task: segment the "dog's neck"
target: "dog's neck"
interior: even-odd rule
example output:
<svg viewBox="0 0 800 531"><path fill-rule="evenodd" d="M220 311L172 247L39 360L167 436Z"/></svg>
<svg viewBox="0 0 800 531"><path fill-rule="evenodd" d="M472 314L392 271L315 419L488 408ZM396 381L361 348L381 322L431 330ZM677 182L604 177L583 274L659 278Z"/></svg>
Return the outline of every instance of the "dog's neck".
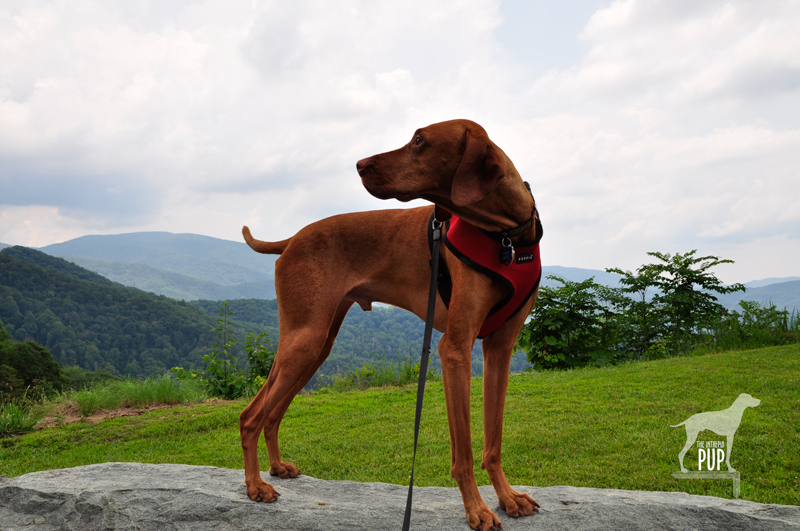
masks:
<svg viewBox="0 0 800 531"><path fill-rule="evenodd" d="M530 193L514 167L509 161L506 167L506 174L500 181L495 189L485 198L473 204L462 207L457 207L451 204L442 206L465 221L484 230L491 232L500 232L512 230L525 224L532 218L534 207L534 201ZM536 224L532 223L528 229L512 238L513 241L532 241L536 239Z"/></svg>

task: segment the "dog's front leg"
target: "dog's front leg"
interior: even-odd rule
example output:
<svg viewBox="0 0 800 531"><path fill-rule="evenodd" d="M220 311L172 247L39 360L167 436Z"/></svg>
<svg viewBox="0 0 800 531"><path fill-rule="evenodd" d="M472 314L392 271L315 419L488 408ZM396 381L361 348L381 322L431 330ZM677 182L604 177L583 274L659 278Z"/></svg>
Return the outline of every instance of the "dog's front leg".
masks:
<svg viewBox="0 0 800 531"><path fill-rule="evenodd" d="M474 293L482 288L486 288L489 281L480 279L477 286L473 279L467 278L458 283L454 277L454 291L450 306L447 329L438 346L441 363L450 436L451 454L451 475L456 481L462 496L468 523L474 530L487 531L501 528L501 523L498 517L485 503L479 494L474 475L474 460L472 450L470 424L471 355L473 344L481 324L492 305L492 300L483 301L470 297L463 297L465 293Z"/></svg>
<svg viewBox="0 0 800 531"><path fill-rule="evenodd" d="M472 452L470 425L471 347L471 342L457 341L445 334L439 344L439 353L441 361L450 436L451 456L451 475L456 481L462 496L468 523L474 529L485 531L501 528L500 521L494 512L483 501L478 491L474 475L474 460Z"/></svg>
<svg viewBox="0 0 800 531"><path fill-rule="evenodd" d="M481 465L487 472L498 497L499 505L512 517L526 516L538 512L539 504L527 494L520 493L512 489L504 473L501 462L501 454L504 408L508 383L511 358L519 331L530 309L522 311L489 336L483 340L484 376L483 380L484 396L484 447Z"/></svg>
<svg viewBox="0 0 800 531"><path fill-rule="evenodd" d="M735 433L732 433L726 437L727 441L726 463L728 472L734 472L735 470L730 463L730 457L734 440Z"/></svg>

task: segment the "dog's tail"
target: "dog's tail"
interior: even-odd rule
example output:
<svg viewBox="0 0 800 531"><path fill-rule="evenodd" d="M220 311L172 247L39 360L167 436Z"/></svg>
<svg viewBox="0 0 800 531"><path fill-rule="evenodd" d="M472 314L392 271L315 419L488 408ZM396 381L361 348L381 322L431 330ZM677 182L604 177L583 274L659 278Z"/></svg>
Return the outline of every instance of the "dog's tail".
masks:
<svg viewBox="0 0 800 531"><path fill-rule="evenodd" d="M684 425L686 422L686 420L676 425L672 425L669 427L678 427Z"/></svg>
<svg viewBox="0 0 800 531"><path fill-rule="evenodd" d="M281 254L286 248L291 240L291 238L277 242L268 242L255 239L251 234L249 229L247 226L243 226L242 233L246 242L254 251L265 254Z"/></svg>

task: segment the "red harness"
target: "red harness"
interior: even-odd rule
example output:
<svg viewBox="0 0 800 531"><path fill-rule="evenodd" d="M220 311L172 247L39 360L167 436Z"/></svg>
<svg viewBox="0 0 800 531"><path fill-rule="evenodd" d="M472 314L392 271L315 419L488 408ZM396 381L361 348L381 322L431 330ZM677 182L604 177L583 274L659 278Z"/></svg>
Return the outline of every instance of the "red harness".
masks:
<svg viewBox="0 0 800 531"><path fill-rule="evenodd" d="M454 215L445 223L444 242L448 249L465 264L489 276L507 287L507 292L503 299L492 308L482 325L478 337L483 338L489 335L519 311L538 287L541 277L541 262L539 244L542 234L542 226L535 212L536 238L533 242L519 242L514 246L515 256L510 264L504 265L500 259L504 236L500 233L490 233L473 226ZM443 261L440 263L439 284L439 293L448 308L452 289L452 283Z"/></svg>

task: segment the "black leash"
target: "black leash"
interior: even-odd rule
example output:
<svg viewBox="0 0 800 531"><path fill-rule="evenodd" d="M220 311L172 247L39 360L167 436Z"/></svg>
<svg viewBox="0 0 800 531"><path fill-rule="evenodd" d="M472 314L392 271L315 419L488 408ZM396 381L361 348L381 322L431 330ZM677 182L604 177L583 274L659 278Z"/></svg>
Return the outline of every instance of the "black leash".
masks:
<svg viewBox="0 0 800 531"><path fill-rule="evenodd" d="M439 259L439 248L443 223L438 221L434 217L432 221L433 235L430 290L421 356L417 395L414 434L414 445L410 481L402 531L409 531L410 523L414 477L414 470L418 441L427 370L436 303Z"/></svg>

